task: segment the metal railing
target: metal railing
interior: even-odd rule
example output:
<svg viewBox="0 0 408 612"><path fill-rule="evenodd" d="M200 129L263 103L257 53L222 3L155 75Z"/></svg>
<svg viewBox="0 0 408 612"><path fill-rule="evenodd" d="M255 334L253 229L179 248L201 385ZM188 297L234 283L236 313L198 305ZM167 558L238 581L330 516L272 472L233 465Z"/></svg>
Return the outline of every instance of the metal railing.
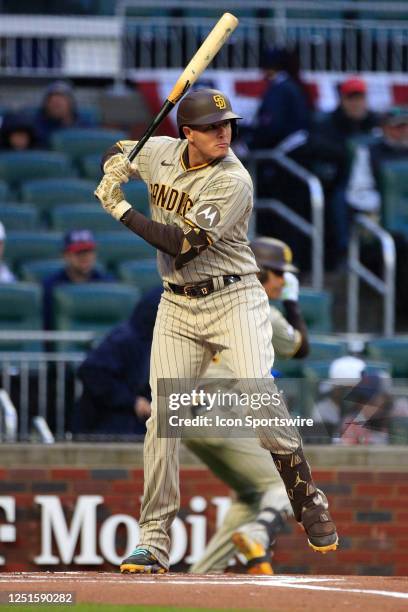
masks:
<svg viewBox="0 0 408 612"><path fill-rule="evenodd" d="M0 75L25 76L89 76L125 79L135 69L154 69L181 68L186 64L213 26L216 19L226 10L237 13L240 19L240 26L212 63L212 68L241 69L259 69L260 56L265 45L288 45L298 52L301 70L314 71L383 71L404 73L408 68L408 36L407 29L408 11L406 2L349 2L323 1L309 2L274 0L224 0L222 6L215 0L154 1L148 0L126 0L118 3L116 16L35 16L2 15L0 21Z"/></svg>
<svg viewBox="0 0 408 612"><path fill-rule="evenodd" d="M366 283L383 298L383 332L385 336L393 336L395 331L395 285L396 255L395 244L392 236L369 217L360 214L355 217L351 230L348 252L348 265L349 269L347 291L347 332L353 333L358 331L359 311L359 293L360 279ZM360 239L363 233L378 239L381 245L383 268L383 277L377 276L361 263L360 256Z"/></svg>
<svg viewBox="0 0 408 612"><path fill-rule="evenodd" d="M261 150L251 151L250 155L244 160L247 167L252 176L255 190L254 196L255 210L268 210L272 211L281 217L310 239L311 243L311 285L313 289L319 291L323 289L324 273L324 255L323 251L324 239L324 193L319 179L293 160L285 155L285 141L278 147L271 150ZM288 205L274 199L258 198L256 194L256 177L257 163L271 160L280 166L306 185L309 192L311 211L311 221L309 221L291 209Z"/></svg>

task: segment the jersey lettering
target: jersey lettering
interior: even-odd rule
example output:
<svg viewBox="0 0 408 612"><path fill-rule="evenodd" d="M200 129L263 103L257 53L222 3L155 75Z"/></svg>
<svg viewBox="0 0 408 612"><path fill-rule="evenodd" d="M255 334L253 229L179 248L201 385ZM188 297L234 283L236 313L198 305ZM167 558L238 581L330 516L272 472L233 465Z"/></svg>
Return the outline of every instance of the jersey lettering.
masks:
<svg viewBox="0 0 408 612"><path fill-rule="evenodd" d="M188 193L183 192L164 184L154 183L156 184L150 184L150 193L152 205L162 208L168 211L173 211L177 214L183 217L187 214L194 204Z"/></svg>

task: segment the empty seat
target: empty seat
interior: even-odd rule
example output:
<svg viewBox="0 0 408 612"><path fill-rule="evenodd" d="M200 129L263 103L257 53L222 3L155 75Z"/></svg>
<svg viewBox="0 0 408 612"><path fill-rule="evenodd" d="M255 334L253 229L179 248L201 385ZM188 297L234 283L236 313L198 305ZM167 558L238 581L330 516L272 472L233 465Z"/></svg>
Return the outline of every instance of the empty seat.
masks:
<svg viewBox="0 0 408 612"><path fill-rule="evenodd" d="M110 130L102 128L68 128L70 129L60 130L52 135L52 148L57 151L61 151L68 155L75 160L79 160L80 158L90 154L103 154L105 150L114 145L118 140L122 140L128 138L124 132L116 130Z"/></svg>
<svg viewBox="0 0 408 612"><path fill-rule="evenodd" d="M55 328L59 330L85 330L94 331L101 334L106 332L116 324L128 318L140 297L140 293L136 287L117 283L104 283L65 284L57 286L53 294L55 318Z"/></svg>
<svg viewBox="0 0 408 612"><path fill-rule="evenodd" d="M64 153L49 151L23 151L19 152L4 152L0 153L0 179L4 180L15 189L23 182L32 179L36 179L74 176L75 172L69 159Z"/></svg>
<svg viewBox="0 0 408 612"><path fill-rule="evenodd" d="M25 182L22 186L21 193L24 202L33 203L37 206L43 216L48 217L51 208L60 204L72 204L96 201L93 192L96 186L94 182L81 179L71 178L65 179L40 179Z"/></svg>
<svg viewBox="0 0 408 612"><path fill-rule="evenodd" d="M139 180L132 180L122 186L126 199L135 209L145 214L149 214L149 204L148 193L146 185L143 181Z"/></svg>
<svg viewBox="0 0 408 612"><path fill-rule="evenodd" d="M41 294L40 287L34 284L22 282L15 283L4 283L0 284L0 329L5 330L37 330L41 328ZM0 350L27 350L38 348L37 343L26 341L14 341L0 340Z"/></svg>
<svg viewBox="0 0 408 612"><path fill-rule="evenodd" d="M9 196L9 190L8 186L6 182L2 180L0 180L0 202L6 201Z"/></svg>
<svg viewBox="0 0 408 612"><path fill-rule="evenodd" d="M97 153L84 156L79 161L80 172L82 177L86 179L94 180L95 182L99 182L102 177L101 162L101 154Z"/></svg>
<svg viewBox="0 0 408 612"><path fill-rule="evenodd" d="M23 280L29 282L42 283L44 279L53 274L64 267L64 261L61 257L57 259L42 259L33 261L29 261L21 265L20 273Z"/></svg>
<svg viewBox="0 0 408 612"><path fill-rule="evenodd" d="M299 296L299 304L304 318L310 333L317 332L330 332L332 328L332 320L331 313L332 297L330 293L325 291L315 291L311 289L301 289Z"/></svg>
<svg viewBox="0 0 408 612"><path fill-rule="evenodd" d="M68 204L58 206L50 212L51 225L52 229L65 232L82 228L86 228L96 232L107 231L126 231L126 227L117 221L110 215L105 212L96 200L94 204L75 204L74 211L72 205Z"/></svg>
<svg viewBox="0 0 408 612"><path fill-rule="evenodd" d="M392 376L397 377L408 378L408 336L403 337L387 338L381 338L367 342L367 353L370 358L391 363L392 369Z"/></svg>
<svg viewBox="0 0 408 612"><path fill-rule="evenodd" d="M38 225L38 212L35 206L8 202L6 203L0 203L0 220L4 225L7 231L14 230L34 230Z"/></svg>
<svg viewBox="0 0 408 612"><path fill-rule="evenodd" d="M124 232L120 231L95 234L98 245L98 257L111 271L116 272L120 264L125 261L156 258L156 250L145 241L130 231Z"/></svg>
<svg viewBox="0 0 408 612"><path fill-rule="evenodd" d="M310 352L307 359L316 360L326 360L331 359L333 360L347 354L347 343L344 341L339 339L334 336L320 336L316 335L309 338Z"/></svg>
<svg viewBox="0 0 408 612"><path fill-rule="evenodd" d="M134 260L121 263L118 267L119 278L128 283L136 285L141 291L143 293L163 283L157 269L157 261L155 257L154 259Z"/></svg>
<svg viewBox="0 0 408 612"><path fill-rule="evenodd" d="M17 269L25 262L32 261L37 259L56 258L60 256L62 248L62 234L53 232L23 231L13 231L8 233L7 244L7 259L11 262L13 267Z"/></svg>

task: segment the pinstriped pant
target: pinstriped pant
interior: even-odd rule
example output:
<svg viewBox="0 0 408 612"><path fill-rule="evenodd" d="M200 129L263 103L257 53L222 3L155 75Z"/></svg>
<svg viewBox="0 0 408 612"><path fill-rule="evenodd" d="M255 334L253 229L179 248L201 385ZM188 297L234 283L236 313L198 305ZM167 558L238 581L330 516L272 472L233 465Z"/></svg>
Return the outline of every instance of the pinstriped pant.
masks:
<svg viewBox="0 0 408 612"><path fill-rule="evenodd" d="M269 317L269 305L265 292L255 275L246 275L240 281L204 298L192 299L166 292L162 296L155 325L152 348L150 383L152 391L152 415L148 421L144 449L144 494L141 511L140 523L141 533L140 544L150 550L164 567L168 567L168 562L170 544L168 531L179 509L179 438L158 438L157 433L157 379L184 379L197 380L205 371L214 353L221 350L233 368L235 377L240 379L241 389L245 392L245 379L248 379L248 393L254 392L253 379L257 379L256 392L273 394L277 391L270 373L273 364L272 329ZM262 446L274 452L291 453L302 443L295 427L274 428L260 428L257 432ZM288 418L287 407L282 403L273 413L265 407L257 411L257 418L275 417Z"/></svg>

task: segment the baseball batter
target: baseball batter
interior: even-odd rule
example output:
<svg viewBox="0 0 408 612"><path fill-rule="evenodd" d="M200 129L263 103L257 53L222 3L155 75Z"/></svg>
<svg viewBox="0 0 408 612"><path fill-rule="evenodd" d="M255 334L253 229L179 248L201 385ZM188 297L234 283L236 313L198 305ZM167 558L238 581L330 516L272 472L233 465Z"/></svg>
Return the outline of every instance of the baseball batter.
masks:
<svg viewBox="0 0 408 612"><path fill-rule="evenodd" d="M268 299L256 276L258 269L247 239L248 222L253 208L253 191L251 177L229 147L236 133L238 116L233 112L229 100L219 91L206 89L189 93L179 104L177 115L180 138L152 137L131 164L127 157L135 142L119 142L106 153L103 160L104 177L95 192L107 212L158 249L158 266L165 288L159 307L153 338L150 383L152 394L152 415L148 421L144 452L144 493L140 521L140 542L135 550L121 565L121 572L166 572L169 564L169 528L179 509L179 437L158 437L158 387L160 383L167 399L172 393L175 380L196 381L205 371L214 354L220 351L233 366L234 375L250 393L277 395L271 372L273 361L272 335ZM335 526L328 512L327 500L317 490L303 451L299 434L293 426L272 426L259 426L257 433L263 447L270 451L288 493L296 520L302 523L312 547L322 552L335 549L338 541ZM151 220L135 210L125 199L120 185L134 176L146 181L150 194ZM290 419L282 400L278 407L271 404L260 409L257 416L269 423L275 418Z"/></svg>

